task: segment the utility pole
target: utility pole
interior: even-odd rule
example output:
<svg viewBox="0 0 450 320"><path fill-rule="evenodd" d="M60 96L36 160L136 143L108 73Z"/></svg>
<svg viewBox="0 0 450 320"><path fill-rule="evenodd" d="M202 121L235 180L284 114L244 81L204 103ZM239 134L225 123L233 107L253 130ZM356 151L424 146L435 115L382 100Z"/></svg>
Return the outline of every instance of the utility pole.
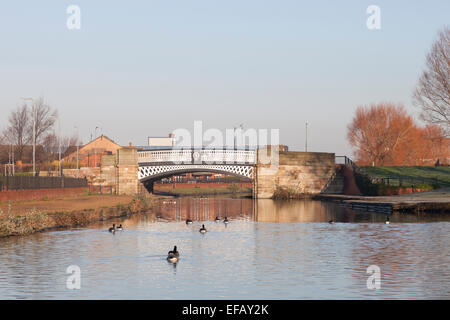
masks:
<svg viewBox="0 0 450 320"><path fill-rule="evenodd" d="M308 131L308 121L306 121L305 124L306 135L305 136L305 152L307 152L307 147Z"/></svg>

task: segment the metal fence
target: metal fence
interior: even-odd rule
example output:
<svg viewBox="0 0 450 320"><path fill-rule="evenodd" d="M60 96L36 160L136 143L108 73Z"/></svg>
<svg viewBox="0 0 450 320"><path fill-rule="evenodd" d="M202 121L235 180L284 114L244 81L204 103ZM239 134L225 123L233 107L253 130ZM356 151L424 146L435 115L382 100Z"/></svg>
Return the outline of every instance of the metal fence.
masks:
<svg viewBox="0 0 450 320"><path fill-rule="evenodd" d="M88 187L88 183L86 179L73 178L69 177L45 177L23 176L0 176L0 191L13 190L36 189L66 188Z"/></svg>
<svg viewBox="0 0 450 320"><path fill-rule="evenodd" d="M373 183L386 184L384 185L403 187L411 187L418 186L426 184L435 185L443 185L447 186L448 183L437 178L433 177L428 178L422 177L418 177L396 176L397 175L379 177L369 173L360 167L354 162L346 156L336 156L335 163L338 164L343 164L352 167L354 171L361 174L367 176Z"/></svg>

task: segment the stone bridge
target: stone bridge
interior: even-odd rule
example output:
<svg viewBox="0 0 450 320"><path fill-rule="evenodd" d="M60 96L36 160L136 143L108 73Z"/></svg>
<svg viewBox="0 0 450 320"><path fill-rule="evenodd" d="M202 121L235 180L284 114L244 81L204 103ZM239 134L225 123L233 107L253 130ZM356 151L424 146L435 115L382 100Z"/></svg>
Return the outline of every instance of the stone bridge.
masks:
<svg viewBox="0 0 450 320"><path fill-rule="evenodd" d="M335 155L331 153L297 152L280 151L278 147L261 148L256 150L216 149L197 149L199 148L141 151L137 151L137 160L138 166L137 179L151 192L153 188L153 182L160 179L183 173L194 172L216 172L248 178L253 181L253 194L255 198L271 198L277 189L285 189L292 193L305 194L314 194L322 192L329 184L335 173Z"/></svg>

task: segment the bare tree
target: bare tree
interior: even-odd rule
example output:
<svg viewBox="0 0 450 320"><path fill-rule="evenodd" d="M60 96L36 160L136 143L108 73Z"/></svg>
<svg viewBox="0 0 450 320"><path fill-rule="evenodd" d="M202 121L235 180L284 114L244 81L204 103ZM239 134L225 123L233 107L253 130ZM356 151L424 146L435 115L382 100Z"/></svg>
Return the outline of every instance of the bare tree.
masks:
<svg viewBox="0 0 450 320"><path fill-rule="evenodd" d="M61 137L61 153L64 154L70 147L75 148L79 141L79 139L77 135L71 135L73 136L69 136Z"/></svg>
<svg viewBox="0 0 450 320"><path fill-rule="evenodd" d="M49 105L44 103L44 99L45 98L41 97L34 101L34 110L35 111L31 110L30 124L28 127L28 135L32 138L30 139L32 142L34 118L35 117L35 143L41 143L47 133L52 130L55 123L57 119L57 111L52 109Z"/></svg>
<svg viewBox="0 0 450 320"><path fill-rule="evenodd" d="M422 74L413 95L413 103L422 109L421 116L423 120L430 124L437 124L442 128L447 135L450 134L450 47L450 27L445 27L439 33L437 38L432 47L431 52L427 55L426 64L426 69Z"/></svg>
<svg viewBox="0 0 450 320"><path fill-rule="evenodd" d="M23 153L24 147L29 141L27 134L27 132L29 125L29 117L28 110L26 104L22 105L11 111L8 121L8 125L3 134L4 138L6 142L15 146L16 159L22 160Z"/></svg>
<svg viewBox="0 0 450 320"><path fill-rule="evenodd" d="M52 132L48 134L43 138L41 143L43 148L45 160L50 162L56 159L56 155L58 151L58 139L55 133L53 132Z"/></svg>
<svg viewBox="0 0 450 320"><path fill-rule="evenodd" d="M62 156L70 147L75 147L79 143L79 139L77 135L61 137L60 139L55 132L51 132L43 138L41 143L43 147L44 152L46 161L51 161L59 159L58 154L61 147L61 152Z"/></svg>

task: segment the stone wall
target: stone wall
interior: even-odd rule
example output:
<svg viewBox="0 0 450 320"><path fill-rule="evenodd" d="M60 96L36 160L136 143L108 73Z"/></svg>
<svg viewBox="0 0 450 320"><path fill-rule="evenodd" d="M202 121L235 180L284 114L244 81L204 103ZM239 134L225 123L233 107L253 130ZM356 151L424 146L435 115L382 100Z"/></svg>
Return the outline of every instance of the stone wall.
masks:
<svg viewBox="0 0 450 320"><path fill-rule="evenodd" d="M63 169L63 175L70 177L74 177L87 178L89 185L93 186L92 190L96 190L102 187L102 190L107 190L115 194L121 194L131 195L136 194L142 191L141 185L138 181L138 176L137 149L133 147L124 147L116 151L118 153L114 155L102 155L100 167L84 167L79 170L75 169Z"/></svg>
<svg viewBox="0 0 450 320"><path fill-rule="evenodd" d="M141 185L138 179L138 167L137 148L133 147L124 147L119 149L117 153L118 185L117 183L118 194L130 194L128 195L136 194L141 192Z"/></svg>
<svg viewBox="0 0 450 320"><path fill-rule="evenodd" d="M320 193L324 188L332 176L335 171L335 157L334 153L298 152L278 152L278 163L264 164L265 153L270 152L268 149L258 149L258 162L256 170L256 175L254 196L258 198L271 198L274 194L277 188L284 188L296 194L305 194L307 195Z"/></svg>

